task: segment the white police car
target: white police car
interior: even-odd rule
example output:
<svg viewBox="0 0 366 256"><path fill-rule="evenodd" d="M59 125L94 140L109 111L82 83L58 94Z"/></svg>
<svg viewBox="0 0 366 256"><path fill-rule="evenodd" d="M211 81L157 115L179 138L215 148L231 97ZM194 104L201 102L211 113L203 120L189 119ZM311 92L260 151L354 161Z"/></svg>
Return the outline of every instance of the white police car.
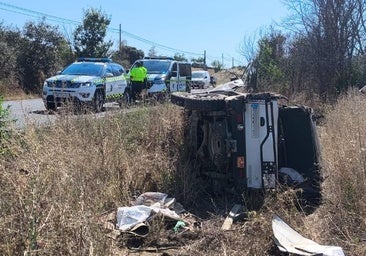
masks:
<svg viewBox="0 0 366 256"><path fill-rule="evenodd" d="M66 102L70 102L77 108L88 106L92 108L96 112L102 111L104 103L113 101L122 104L125 98L129 98L126 91L127 83L125 77L125 69L119 64L113 62L108 58L79 58L78 60L67 67L57 75L49 78L44 81L42 99L47 110L55 111Z"/></svg>

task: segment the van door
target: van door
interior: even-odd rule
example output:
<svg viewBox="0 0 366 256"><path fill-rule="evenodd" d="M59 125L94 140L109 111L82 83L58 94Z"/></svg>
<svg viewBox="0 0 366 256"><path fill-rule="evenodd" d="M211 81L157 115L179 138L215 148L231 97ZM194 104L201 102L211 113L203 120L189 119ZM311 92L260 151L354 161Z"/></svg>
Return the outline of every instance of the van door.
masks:
<svg viewBox="0 0 366 256"><path fill-rule="evenodd" d="M179 74L178 69L178 63L176 62L175 61L172 65L171 71L171 75L169 83L170 88L170 92L173 92L178 91Z"/></svg>
<svg viewBox="0 0 366 256"><path fill-rule="evenodd" d="M191 79L191 65L188 63L178 63L179 78L178 81L178 91L188 91L189 86L189 82Z"/></svg>
<svg viewBox="0 0 366 256"><path fill-rule="evenodd" d="M246 151L246 167L247 187L259 189L264 188L274 188L277 175L277 140L276 136L277 132L278 108L277 100L258 99L248 100L245 109L245 123L246 127L245 131Z"/></svg>
<svg viewBox="0 0 366 256"><path fill-rule="evenodd" d="M191 65L188 63L184 63L174 62L172 66L171 73L170 84L169 82L171 92L179 91L186 92L184 91L189 91L189 82L191 79Z"/></svg>

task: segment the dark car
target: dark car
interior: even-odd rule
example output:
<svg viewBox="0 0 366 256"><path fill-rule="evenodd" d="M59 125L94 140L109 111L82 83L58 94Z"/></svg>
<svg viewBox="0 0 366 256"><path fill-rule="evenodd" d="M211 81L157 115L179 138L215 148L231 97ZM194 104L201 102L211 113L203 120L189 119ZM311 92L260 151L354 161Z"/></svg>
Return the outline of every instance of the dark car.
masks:
<svg viewBox="0 0 366 256"><path fill-rule="evenodd" d="M276 188L280 184L302 188L301 198L307 208L320 203L320 183L321 179L320 170L318 141L315 124L313 120L313 111L310 107L289 104L284 96L273 93L247 93L244 84L240 79L218 86L214 89L195 94L189 93L175 93L170 97L173 103L183 107L188 118L186 142L193 157L198 163L198 173L209 178L213 183L214 189L223 190L234 190L239 193L255 193Z"/></svg>

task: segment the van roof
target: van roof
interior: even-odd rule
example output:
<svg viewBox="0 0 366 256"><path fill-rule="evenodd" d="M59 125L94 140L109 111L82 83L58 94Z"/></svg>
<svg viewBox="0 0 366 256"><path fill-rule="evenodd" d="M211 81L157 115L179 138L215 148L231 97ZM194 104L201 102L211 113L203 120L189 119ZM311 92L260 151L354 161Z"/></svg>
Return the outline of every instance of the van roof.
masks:
<svg viewBox="0 0 366 256"><path fill-rule="evenodd" d="M171 57L159 56L161 57L144 57L144 59L150 59L165 60L175 60Z"/></svg>
<svg viewBox="0 0 366 256"><path fill-rule="evenodd" d="M186 64L187 64L191 65L191 62L185 61L179 61L172 59L174 58L169 58L163 59L165 58L161 59L163 58L157 58L153 57L155 58L145 58L137 60L134 62L141 61L169 61L177 63Z"/></svg>

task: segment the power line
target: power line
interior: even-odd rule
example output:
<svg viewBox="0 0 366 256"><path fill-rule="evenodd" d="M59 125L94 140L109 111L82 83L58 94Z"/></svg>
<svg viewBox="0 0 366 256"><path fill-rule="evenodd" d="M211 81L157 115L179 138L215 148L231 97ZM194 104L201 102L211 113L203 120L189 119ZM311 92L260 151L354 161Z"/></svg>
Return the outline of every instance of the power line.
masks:
<svg viewBox="0 0 366 256"><path fill-rule="evenodd" d="M64 24L77 26L81 24L81 22L76 21L69 19L62 18L57 16L51 15L21 7L8 4L0 1L0 9L6 11L36 18L46 18L51 21ZM186 54L192 56L203 56L203 53L197 53L183 50L171 47L149 40L134 34L127 31L114 28L108 28L107 30L113 33L119 33L121 30L121 33L131 38L146 44L150 45L175 53L181 53ZM218 58L210 56L207 56L208 59L212 59L217 60ZM224 57L225 61L231 62L231 58ZM234 60L236 61L240 63L240 61Z"/></svg>
<svg viewBox="0 0 366 256"><path fill-rule="evenodd" d="M52 21L58 22L71 25L79 25L82 23L77 21L76 21L59 17L28 9L12 5L6 3L0 2L0 5L7 7L5 8L0 7L0 9L7 11L37 18L44 17ZM182 50L167 46L164 45L141 37L124 30L121 30L122 33L134 39L150 45L152 45L166 50L184 53L191 55L194 55L199 56L203 55L202 53L198 53ZM119 33L119 29L113 28L108 28L108 30L115 33ZM11 9L6 9L6 8L10 8Z"/></svg>
<svg viewBox="0 0 366 256"><path fill-rule="evenodd" d="M81 23L79 22L68 19L66 19L51 15L28 9L12 5L6 3L0 2L0 5L5 6L5 7L14 9L17 11L1 8L3 10L21 14L28 16L40 18L41 17L46 17L53 21L58 22L76 25L78 25Z"/></svg>

